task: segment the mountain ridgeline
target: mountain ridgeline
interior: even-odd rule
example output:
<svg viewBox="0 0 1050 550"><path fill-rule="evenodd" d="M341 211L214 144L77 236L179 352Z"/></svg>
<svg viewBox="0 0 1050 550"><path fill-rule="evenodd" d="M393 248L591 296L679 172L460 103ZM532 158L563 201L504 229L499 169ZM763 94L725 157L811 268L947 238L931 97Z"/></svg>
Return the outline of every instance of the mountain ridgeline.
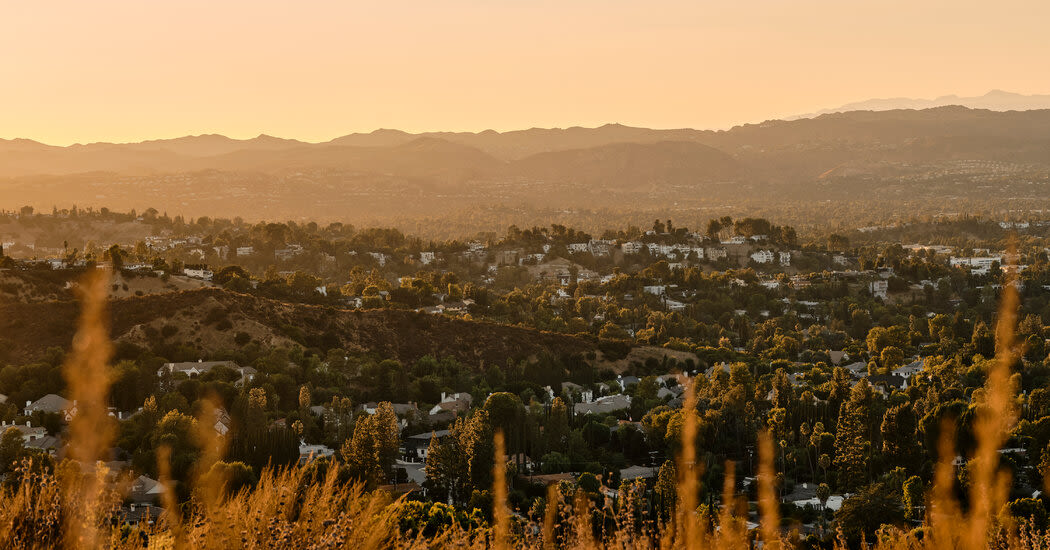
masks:
<svg viewBox="0 0 1050 550"><path fill-rule="evenodd" d="M1050 168L1050 110L1000 112L950 106L919 110L861 111L825 114L809 119L748 124L724 131L681 129L659 130L611 124L599 127L468 133L437 132L417 134L391 130L346 135L321 144L263 136L242 141L212 134L126 144L98 143L58 147L25 140L0 140L0 208L106 204L110 208L160 208L216 216L346 219L356 216L433 216L464 207L503 205L568 208L614 208L666 205L668 197L685 208L699 208L751 198L852 200L924 194L940 207L942 198L960 196L960 188L942 189L928 182L947 176L1018 176L1043 182ZM998 191L998 196L1031 196L1032 189ZM830 190L816 183L848 178Z"/></svg>

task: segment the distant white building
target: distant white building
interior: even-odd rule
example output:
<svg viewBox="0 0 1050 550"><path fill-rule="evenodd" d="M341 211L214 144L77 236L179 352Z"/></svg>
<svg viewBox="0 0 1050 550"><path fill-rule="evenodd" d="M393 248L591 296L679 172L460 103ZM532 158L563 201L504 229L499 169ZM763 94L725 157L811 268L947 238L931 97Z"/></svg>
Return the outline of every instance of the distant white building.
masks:
<svg viewBox="0 0 1050 550"><path fill-rule="evenodd" d="M589 251L589 243L583 242L585 243L571 243L566 247L570 253L580 253Z"/></svg>
<svg viewBox="0 0 1050 550"><path fill-rule="evenodd" d="M757 263L764 264L770 263L774 262L776 258L773 252L769 250L761 250L750 255L751 259Z"/></svg>
<svg viewBox="0 0 1050 550"><path fill-rule="evenodd" d="M254 247L250 246L246 246L242 247L236 247L236 255L239 257L250 256L254 254Z"/></svg>
<svg viewBox="0 0 1050 550"><path fill-rule="evenodd" d="M884 280L877 280L869 282L869 290L873 296L885 299L887 298L888 288L888 281Z"/></svg>
<svg viewBox="0 0 1050 550"><path fill-rule="evenodd" d="M1004 259L1000 256L990 256L972 257L950 257L949 262L950 266L955 267L969 267L971 274L978 275L984 275L989 273L993 264L997 263L1002 265Z"/></svg>
<svg viewBox="0 0 1050 550"><path fill-rule="evenodd" d="M781 266L790 266L791 262L792 253L789 251L779 251L779 262Z"/></svg>
<svg viewBox="0 0 1050 550"><path fill-rule="evenodd" d="M279 260L286 261L304 253L304 250L302 246L298 244L289 244L286 248L274 250L275 258Z"/></svg>
<svg viewBox="0 0 1050 550"><path fill-rule="evenodd" d="M721 259L726 259L728 255L727 249L723 248L718 248L711 247L704 249L706 258L715 261Z"/></svg>
<svg viewBox="0 0 1050 550"><path fill-rule="evenodd" d="M369 254L381 267L384 266L388 258L386 254L377 252L369 252Z"/></svg>
<svg viewBox="0 0 1050 550"><path fill-rule="evenodd" d="M211 280L213 276L213 272L205 267L188 267L183 269L183 274L189 277L206 280Z"/></svg>
<svg viewBox="0 0 1050 550"><path fill-rule="evenodd" d="M643 243L635 241L628 241L630 242L625 242L620 246L624 254L636 254L640 252L645 247Z"/></svg>
<svg viewBox="0 0 1050 550"><path fill-rule="evenodd" d="M665 304L669 312L680 312L685 311L687 305L681 302L669 299L665 300Z"/></svg>
<svg viewBox="0 0 1050 550"><path fill-rule="evenodd" d="M420 253L420 262L424 265L428 265L436 260L436 253L432 251L425 251Z"/></svg>
<svg viewBox="0 0 1050 550"><path fill-rule="evenodd" d="M622 394L609 395L611 396L602 397L590 403L578 403L574 405L574 412L577 414L606 414L630 408L631 400L629 396Z"/></svg>
<svg viewBox="0 0 1050 550"><path fill-rule="evenodd" d="M648 285L643 287L643 291L648 294L660 296L664 295L666 292L666 285Z"/></svg>

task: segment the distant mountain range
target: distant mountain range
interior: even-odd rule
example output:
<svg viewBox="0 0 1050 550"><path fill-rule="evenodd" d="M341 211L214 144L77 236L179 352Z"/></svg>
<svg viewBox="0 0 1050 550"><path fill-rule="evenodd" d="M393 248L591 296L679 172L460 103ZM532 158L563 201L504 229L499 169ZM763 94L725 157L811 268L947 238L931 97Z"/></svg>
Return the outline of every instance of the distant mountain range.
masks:
<svg viewBox="0 0 1050 550"><path fill-rule="evenodd" d="M701 206L714 201L824 199L830 193L849 201L878 189L869 182L897 185L895 193L975 194L977 187L930 187L930 177L954 186L966 181L948 176L963 170L970 179L978 170L994 178L1023 173L1041 180L1050 170L1050 110L1001 111L946 106L920 110L856 111L743 125L725 131L635 128L612 123L595 128L535 129L505 132L438 132L413 134L391 129L351 134L318 144L265 136L240 141L216 134L125 144L98 143L58 147L23 139L0 140L0 208L36 205L92 204L113 207L166 207L200 215L340 218L350 216L435 215L464 207L523 204L549 208L622 208L671 204ZM852 187L814 186L847 177Z"/></svg>
<svg viewBox="0 0 1050 550"><path fill-rule="evenodd" d="M846 104L836 108L822 110L812 113L792 117L788 120L795 120L803 118L812 118L823 114L856 111L882 111L902 109L911 109L916 110L947 106L960 106L977 109L985 109L995 111L1015 111L1050 109L1050 95L1026 95L998 90L992 90L982 96L970 97L962 97L955 95L942 96L935 99L895 98L873 99Z"/></svg>
<svg viewBox="0 0 1050 550"><path fill-rule="evenodd" d="M1045 162L1050 133L1050 110L998 111L950 106L919 110L853 111L788 121L777 120L739 126L729 130L651 129L609 124L597 128L533 129L504 132L436 132L413 134L391 129L351 134L322 143L310 143L263 135L242 141L219 135L201 135L124 144L97 143L59 147L22 139L0 140L0 178L102 172L137 175L213 170L272 174L311 169L332 169L434 180L446 183L478 179L558 179L618 186L649 180L673 182L679 180L731 179L775 169L781 178L807 177L824 172L828 161L869 160L975 158ZM814 164L810 170L784 172L779 159L792 156L794 164Z"/></svg>

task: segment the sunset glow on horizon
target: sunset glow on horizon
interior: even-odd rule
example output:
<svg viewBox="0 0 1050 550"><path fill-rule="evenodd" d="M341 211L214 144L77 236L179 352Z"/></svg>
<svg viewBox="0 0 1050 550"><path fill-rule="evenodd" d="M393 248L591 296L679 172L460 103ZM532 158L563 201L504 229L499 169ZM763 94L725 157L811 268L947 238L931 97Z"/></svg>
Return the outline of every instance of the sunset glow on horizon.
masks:
<svg viewBox="0 0 1050 550"><path fill-rule="evenodd" d="M723 2L652 1L420 2L140 2L104 0L6 3L0 8L0 138L27 138L58 145L99 141L121 142L211 133L246 139L262 133L314 142L385 127L411 131L481 131L615 123L660 128L717 128L799 114L875 97L932 98L946 94L981 95L994 88L1025 94L1050 94L1050 43L1045 37L1050 1L1012 0L994 3L941 1L860 3L819 0Z"/></svg>

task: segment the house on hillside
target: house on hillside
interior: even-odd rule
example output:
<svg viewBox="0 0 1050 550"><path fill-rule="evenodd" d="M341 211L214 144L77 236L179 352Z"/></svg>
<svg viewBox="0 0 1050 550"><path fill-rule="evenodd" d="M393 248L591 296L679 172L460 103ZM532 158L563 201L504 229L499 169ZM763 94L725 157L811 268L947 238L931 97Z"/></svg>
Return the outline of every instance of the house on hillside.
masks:
<svg viewBox="0 0 1050 550"><path fill-rule="evenodd" d="M858 361L845 365L843 368L850 372L853 378L858 380L867 376L868 371L867 367L867 363L862 361Z"/></svg>
<svg viewBox="0 0 1050 550"><path fill-rule="evenodd" d="M173 375L180 373L192 378L203 374L209 372L215 368L221 366L228 368L241 375L236 385L240 385L253 380L258 371L251 367L241 367L236 363L232 361L207 361L199 360L195 362L166 363L159 368L157 373L160 377L166 372Z"/></svg>
<svg viewBox="0 0 1050 550"><path fill-rule="evenodd" d="M924 366L924 361L920 356L913 361L894 370L893 374L905 377L909 377L920 372Z"/></svg>
<svg viewBox="0 0 1050 550"><path fill-rule="evenodd" d="M722 259L727 259L728 255L728 251L724 248L719 248L709 247L704 249L704 257L710 260L715 261Z"/></svg>
<svg viewBox="0 0 1050 550"><path fill-rule="evenodd" d="M14 422L9 423L3 420L0 424L0 436L10 429L16 429L22 436L24 443L29 443L47 436L47 430L40 426L32 426L31 420L21 424Z"/></svg>
<svg viewBox="0 0 1050 550"><path fill-rule="evenodd" d="M139 505L147 505L157 503L161 497L166 491L166 487L158 481L142 474L132 482L129 489L128 500L132 503Z"/></svg>
<svg viewBox="0 0 1050 550"><path fill-rule="evenodd" d="M427 456L427 451L432 438L440 440L448 436L450 432L449 430L441 430L437 431L427 432L407 436L404 440L404 459L410 462L421 461L425 461Z"/></svg>
<svg viewBox="0 0 1050 550"><path fill-rule="evenodd" d="M221 407L214 410L214 420L213 427L216 433L220 436L224 436L228 434L232 426L232 419L228 413L224 408Z"/></svg>
<svg viewBox="0 0 1050 550"><path fill-rule="evenodd" d="M574 405L574 412L577 414L606 414L624 410L630 407L631 399L629 396L622 394L617 394L599 398L590 403L578 403Z"/></svg>
<svg viewBox="0 0 1050 550"><path fill-rule="evenodd" d="M472 403L472 398L471 394L464 392L449 394L442 392L441 397L441 401L430 410L429 414L433 416L445 412L456 414L464 412L468 410Z"/></svg>
<svg viewBox="0 0 1050 550"><path fill-rule="evenodd" d="M200 265L202 266L188 266L183 269L183 274L188 277L210 281L214 274L207 266Z"/></svg>
<svg viewBox="0 0 1050 550"><path fill-rule="evenodd" d="M330 457L335 454L335 450L328 447L322 444L307 444L301 440L299 447L299 464L306 464L313 460Z"/></svg>
<svg viewBox="0 0 1050 550"><path fill-rule="evenodd" d="M646 247L643 243L635 241L624 242L621 246L621 249L624 254L636 254Z"/></svg>
<svg viewBox="0 0 1050 550"><path fill-rule="evenodd" d="M757 263L764 264L770 263L774 262L775 258L774 253L769 250L760 250L750 255L750 258Z"/></svg>
<svg viewBox="0 0 1050 550"><path fill-rule="evenodd" d="M70 401L56 394L48 394L33 402L27 401L24 411L24 416L30 416L36 412L59 414L68 422L76 415L77 409L77 405L75 401Z"/></svg>

